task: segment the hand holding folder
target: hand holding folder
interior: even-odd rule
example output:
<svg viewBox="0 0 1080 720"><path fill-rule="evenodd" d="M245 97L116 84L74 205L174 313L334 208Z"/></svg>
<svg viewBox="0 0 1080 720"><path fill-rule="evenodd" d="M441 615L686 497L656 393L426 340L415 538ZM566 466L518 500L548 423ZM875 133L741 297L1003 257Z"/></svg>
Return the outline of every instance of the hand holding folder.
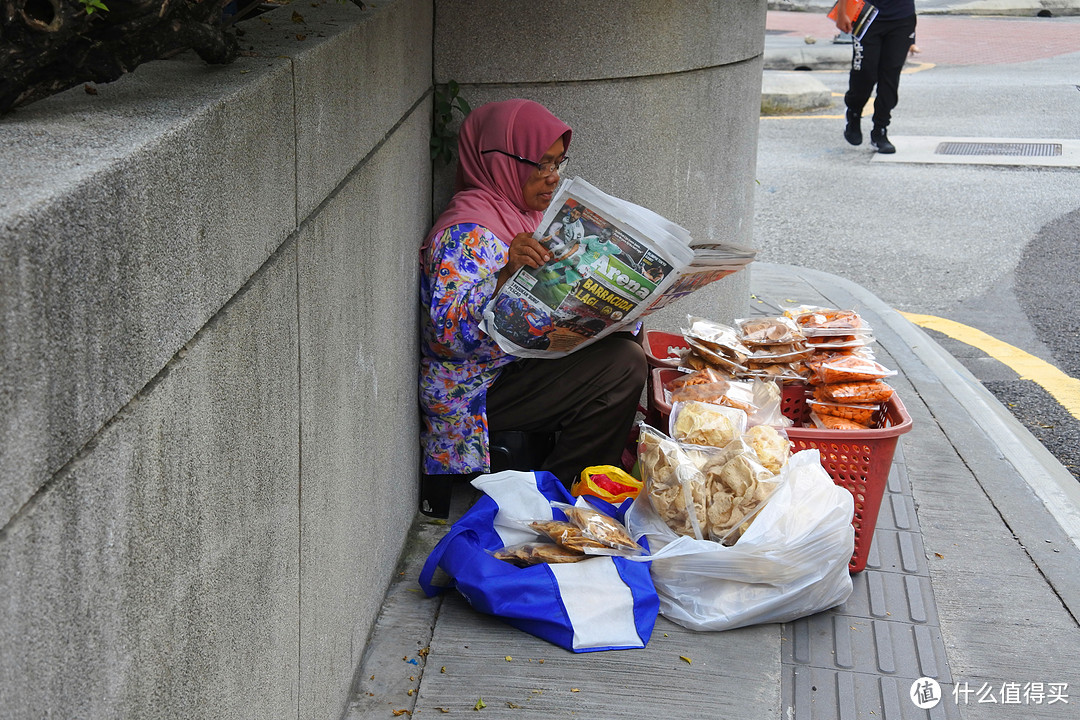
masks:
<svg viewBox="0 0 1080 720"><path fill-rule="evenodd" d="M857 40L861 40L872 22L879 12L875 6L863 0L838 0L826 16L834 21L841 31L850 33ZM842 27L838 20L840 5L843 4L844 13L851 26L850 28Z"/></svg>

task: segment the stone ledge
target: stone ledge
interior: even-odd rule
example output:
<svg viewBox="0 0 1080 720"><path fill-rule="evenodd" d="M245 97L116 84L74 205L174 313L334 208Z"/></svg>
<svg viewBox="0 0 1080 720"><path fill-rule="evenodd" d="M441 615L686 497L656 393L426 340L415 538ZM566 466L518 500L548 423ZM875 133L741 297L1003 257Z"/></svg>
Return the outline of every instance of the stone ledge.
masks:
<svg viewBox="0 0 1080 720"><path fill-rule="evenodd" d="M767 115L792 113L828 107L833 104L832 92L819 80L804 72L764 71L762 77L761 113Z"/></svg>

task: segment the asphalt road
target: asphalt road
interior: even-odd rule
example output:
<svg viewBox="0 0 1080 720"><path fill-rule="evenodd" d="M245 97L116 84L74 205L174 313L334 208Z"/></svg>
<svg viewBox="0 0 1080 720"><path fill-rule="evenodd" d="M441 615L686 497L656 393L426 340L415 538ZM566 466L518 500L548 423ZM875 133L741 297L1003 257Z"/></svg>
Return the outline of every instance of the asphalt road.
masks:
<svg viewBox="0 0 1080 720"><path fill-rule="evenodd" d="M835 106L798 117L762 118L759 130L755 238L761 260L791 263L831 272L863 285L897 309L947 318L969 325L1044 359L1074 377L1080 377L1080 169L1008 166L875 163L869 146L853 147L842 140L842 100L837 96ZM1080 130L1080 18L1053 18L1041 26L1031 21L949 17L950 28L923 17L919 39L923 68L903 76L890 134L903 154L902 136L950 136L1010 139L1077 139ZM935 333L941 344L964 363L1080 479L1080 423L1039 387L970 346ZM812 72L837 95L846 89L846 72ZM1039 32L1077 37L1077 46L1048 49Z"/></svg>

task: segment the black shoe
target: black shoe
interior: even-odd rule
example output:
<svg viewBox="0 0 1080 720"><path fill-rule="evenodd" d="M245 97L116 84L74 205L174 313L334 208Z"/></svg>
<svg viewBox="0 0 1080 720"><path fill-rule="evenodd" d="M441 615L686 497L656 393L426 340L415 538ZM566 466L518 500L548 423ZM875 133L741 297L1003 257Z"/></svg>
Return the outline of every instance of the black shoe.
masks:
<svg viewBox="0 0 1080 720"><path fill-rule="evenodd" d="M860 125L861 119L860 115L850 110L846 112L847 124L844 131L844 137L846 141L855 146L861 145L863 141L863 137Z"/></svg>
<svg viewBox="0 0 1080 720"><path fill-rule="evenodd" d="M885 154L892 154L896 152L896 148L889 140L887 136L887 132L885 127L876 127L871 131L870 140L871 145L878 153Z"/></svg>
<svg viewBox="0 0 1080 720"><path fill-rule="evenodd" d="M424 472L421 476L420 513L433 518L445 519L449 517L450 505L454 475L429 475Z"/></svg>

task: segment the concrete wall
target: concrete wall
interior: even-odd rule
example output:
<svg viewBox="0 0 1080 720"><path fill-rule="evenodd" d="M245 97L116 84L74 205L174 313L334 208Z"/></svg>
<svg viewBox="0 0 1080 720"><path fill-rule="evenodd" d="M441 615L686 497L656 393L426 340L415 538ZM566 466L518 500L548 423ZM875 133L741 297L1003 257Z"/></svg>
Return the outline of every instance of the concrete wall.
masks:
<svg viewBox="0 0 1080 720"><path fill-rule="evenodd" d="M227 67L208 67L189 54L150 64L90 95L78 88L0 118L0 718L338 718L416 508L416 247L447 187L443 170L434 196L428 153L432 80L458 79L472 104L520 94L546 103L575 127L574 171L614 194L642 203L686 225L697 238L749 243L764 16L764 0L665 3L566 2L385 0L360 9L349 3L294 4L243 23L244 55ZM738 275L722 286L716 316L745 305L746 285Z"/></svg>
<svg viewBox="0 0 1080 720"><path fill-rule="evenodd" d="M369 631L412 521L416 504L416 247L430 220L430 1L400 0L388 3L304 5L295 24L290 6L244 23L245 56L229 67L213 68L188 55L146 65L91 97L81 87L0 119L0 633L0 718L340 717Z"/></svg>
<svg viewBox="0 0 1080 720"><path fill-rule="evenodd" d="M436 0L435 82L458 81L461 94L474 104L520 96L542 102L574 129L569 175L579 175L602 190L648 207L687 228L696 242L725 241L752 246L753 195L766 9L765 0L694 0L663 4L646 0L555 0L538 4L529 0ZM745 308L749 274L739 272L709 288L717 319L730 318ZM436 205L446 202L445 178L438 178Z"/></svg>

